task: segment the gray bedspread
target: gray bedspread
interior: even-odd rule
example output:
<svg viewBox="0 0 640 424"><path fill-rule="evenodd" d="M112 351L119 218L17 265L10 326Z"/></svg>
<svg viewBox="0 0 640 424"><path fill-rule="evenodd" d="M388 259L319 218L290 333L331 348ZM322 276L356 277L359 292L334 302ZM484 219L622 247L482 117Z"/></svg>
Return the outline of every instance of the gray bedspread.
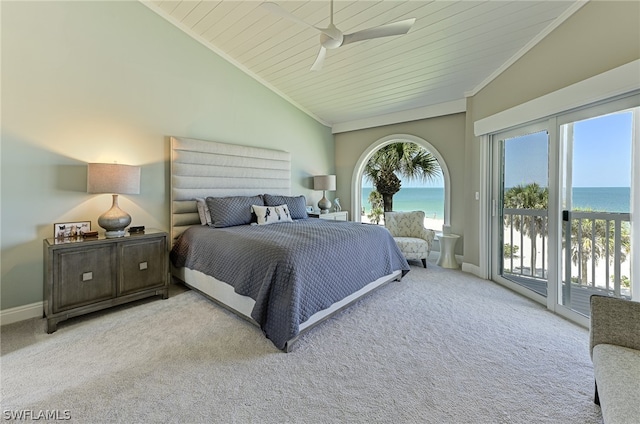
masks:
<svg viewBox="0 0 640 424"><path fill-rule="evenodd" d="M287 341L299 334L299 325L315 313L357 291L369 283L398 270L405 274L409 271L409 266L388 231L383 227L352 222L327 221L319 219L306 219L289 223L213 228L205 226L194 226L185 231L175 243L170 256L175 267L185 267L205 273L233 286L236 293L248 296L256 301L251 316L261 327L264 333L278 348L283 349Z"/></svg>

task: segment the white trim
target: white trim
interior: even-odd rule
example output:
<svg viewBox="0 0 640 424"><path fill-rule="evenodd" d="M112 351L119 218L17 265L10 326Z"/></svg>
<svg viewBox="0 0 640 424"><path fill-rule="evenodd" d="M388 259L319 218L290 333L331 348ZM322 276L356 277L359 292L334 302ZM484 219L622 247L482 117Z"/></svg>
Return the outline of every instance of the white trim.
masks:
<svg viewBox="0 0 640 424"><path fill-rule="evenodd" d="M562 181L564 164L562 163L563 153L559 143L561 143L557 117L552 117L547 121L548 141L548 173L547 238L547 288L546 305L548 309L555 312L558 308L558 302L562 288L562 267L563 263L562 254L562 236L563 224L561 211L563 186Z"/></svg>
<svg viewBox="0 0 640 424"><path fill-rule="evenodd" d="M323 125L329 127L332 125L325 121L301 105L279 90L256 74L251 71L245 66L221 50L212 45L206 40L198 34L194 32L188 27L176 20L153 2L150 0L139 0L139 2L178 28L210 50L212 51L231 64L285 100Z"/></svg>
<svg viewBox="0 0 640 424"><path fill-rule="evenodd" d="M471 91L464 93L467 98L475 95L490 83L512 65L521 58L540 42L554 30L562 24L588 2L588 0L578 0L567 9L542 31L539 33L502 65Z"/></svg>
<svg viewBox="0 0 640 424"><path fill-rule="evenodd" d="M482 268L473 264L463 262L461 268L462 271L468 273L472 274L478 277L486 280L487 278L484 274L484 272Z"/></svg>
<svg viewBox="0 0 640 424"><path fill-rule="evenodd" d="M480 196L478 208L479 212L479 237L478 241L479 247L479 257L478 276L485 279L489 279L490 275L490 262L491 236L490 232L491 220L491 216L489 212L492 176L491 165L491 160L490 137L486 135L481 137L480 152L481 162L480 160L479 191Z"/></svg>
<svg viewBox="0 0 640 424"><path fill-rule="evenodd" d="M479 120L474 123L474 132L476 136L492 133L518 125L567 112L573 109L640 89L640 59L634 61L532 100L488 117Z"/></svg>
<svg viewBox="0 0 640 424"><path fill-rule="evenodd" d="M631 193L631 274L630 278L632 282L632 299L636 301L640 301L640 238L638 235L640 232L640 219L637 218L640 216L640 106L634 112L632 143L632 170Z"/></svg>
<svg viewBox="0 0 640 424"><path fill-rule="evenodd" d="M29 304L7 309L0 311L0 325L5 325L33 318L42 318L44 313L44 302L38 302Z"/></svg>
<svg viewBox="0 0 640 424"><path fill-rule="evenodd" d="M408 134L394 134L379 139L373 143L365 150L356 163L352 174L351 183L352 198L351 203L353 221L360 222L361 212L361 196L362 176L365 166L369 159L377 150L385 145L400 141L406 141L415 143L427 149L437 160L443 173L445 193L444 206L444 224L450 225L450 190L451 184L449 171L443 157L435 147L425 140L419 137Z"/></svg>
<svg viewBox="0 0 640 424"><path fill-rule="evenodd" d="M333 124L332 129L333 134L400 123L430 118L466 112L466 99L459 99L453 101L402 111L386 114L370 117L358 120L342 122Z"/></svg>

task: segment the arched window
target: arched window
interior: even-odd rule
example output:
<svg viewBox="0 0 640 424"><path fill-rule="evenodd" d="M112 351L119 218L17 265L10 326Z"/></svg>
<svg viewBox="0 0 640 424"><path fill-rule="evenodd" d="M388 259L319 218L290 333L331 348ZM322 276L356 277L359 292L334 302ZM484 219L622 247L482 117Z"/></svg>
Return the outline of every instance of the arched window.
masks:
<svg viewBox="0 0 640 424"><path fill-rule="evenodd" d="M374 153L382 147L391 143L404 142L411 142L423 147L429 151L437 160L443 173L444 185L444 225L450 225L450 177L448 169L443 158L436 148L424 139L408 134L394 134L380 139L371 144L360 157L355 165L352 177L352 185L351 190L352 194L351 207L354 221L361 221L361 212L364 205L362 199L362 190L363 174L365 166Z"/></svg>

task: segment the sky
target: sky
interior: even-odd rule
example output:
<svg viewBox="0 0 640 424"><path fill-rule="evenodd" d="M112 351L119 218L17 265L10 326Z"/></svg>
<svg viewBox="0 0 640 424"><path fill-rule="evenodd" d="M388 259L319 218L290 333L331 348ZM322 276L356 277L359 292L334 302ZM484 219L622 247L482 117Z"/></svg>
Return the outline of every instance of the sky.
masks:
<svg viewBox="0 0 640 424"><path fill-rule="evenodd" d="M631 112L624 112L599 117L574 123L573 177L573 187L629 187L631 180L631 148L632 116ZM546 132L509 139L505 144L505 187L536 182L543 186L548 186L548 145Z"/></svg>

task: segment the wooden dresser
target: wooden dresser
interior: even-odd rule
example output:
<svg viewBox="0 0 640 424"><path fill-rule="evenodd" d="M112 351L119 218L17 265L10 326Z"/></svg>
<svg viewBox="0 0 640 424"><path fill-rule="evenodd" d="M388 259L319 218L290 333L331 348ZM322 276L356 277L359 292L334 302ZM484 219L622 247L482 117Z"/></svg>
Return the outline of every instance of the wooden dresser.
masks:
<svg viewBox="0 0 640 424"><path fill-rule="evenodd" d="M91 239L44 239L44 311L47 321L47 333L56 331L58 323L70 318L147 297L158 295L168 299L168 236L166 232L148 228L144 233L109 239L102 237Z"/></svg>

